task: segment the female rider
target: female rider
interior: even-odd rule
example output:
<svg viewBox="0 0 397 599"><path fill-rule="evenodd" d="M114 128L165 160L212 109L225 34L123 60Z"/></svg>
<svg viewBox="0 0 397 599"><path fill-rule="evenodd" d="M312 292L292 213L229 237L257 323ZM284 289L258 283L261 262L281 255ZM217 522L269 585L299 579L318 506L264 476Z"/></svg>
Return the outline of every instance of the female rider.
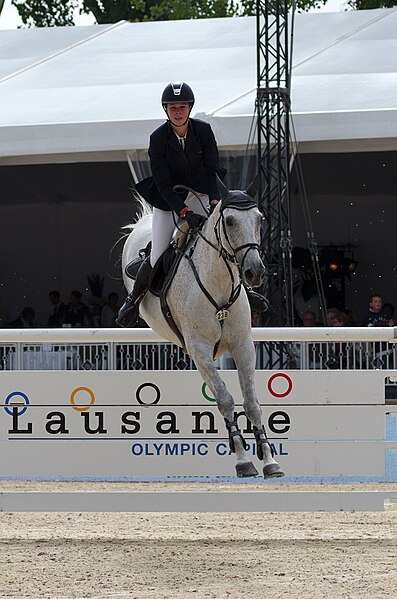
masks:
<svg viewBox="0 0 397 599"><path fill-rule="evenodd" d="M191 229L199 229L205 221L209 209L219 202L220 196L217 184L216 175L219 165L218 149L212 129L208 123L189 117L195 101L192 89L185 83L170 83L163 91L161 102L168 120L150 135L149 154L152 176L138 183L136 187L141 196L153 206L151 255L144 261L139 269L133 290L128 296L120 310L117 322L123 326L135 326L139 317L139 305L147 290L152 268L169 245L175 226L175 215L184 218ZM173 187L178 184L187 186L194 190L200 198L189 192L180 194L173 191Z"/></svg>

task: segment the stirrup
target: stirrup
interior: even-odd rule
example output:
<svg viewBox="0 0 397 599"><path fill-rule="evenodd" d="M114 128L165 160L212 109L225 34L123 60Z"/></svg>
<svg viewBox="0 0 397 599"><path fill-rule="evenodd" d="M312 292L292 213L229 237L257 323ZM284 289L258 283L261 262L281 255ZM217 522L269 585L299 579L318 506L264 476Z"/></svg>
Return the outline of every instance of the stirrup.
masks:
<svg viewBox="0 0 397 599"><path fill-rule="evenodd" d="M118 315L116 319L116 323L120 326L127 327L135 326L139 320L139 302L133 300L133 291L127 297L124 303L121 307ZM129 314L130 318L126 324L124 321Z"/></svg>

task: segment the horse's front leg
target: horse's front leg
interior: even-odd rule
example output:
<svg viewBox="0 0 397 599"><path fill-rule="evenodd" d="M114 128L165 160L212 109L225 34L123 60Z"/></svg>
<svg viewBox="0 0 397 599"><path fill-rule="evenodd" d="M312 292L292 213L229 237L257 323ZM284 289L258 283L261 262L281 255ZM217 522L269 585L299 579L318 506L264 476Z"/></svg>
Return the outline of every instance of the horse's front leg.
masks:
<svg viewBox="0 0 397 599"><path fill-rule="evenodd" d="M267 437L262 421L262 412L260 404L257 397L254 378L255 372L255 349L253 341L250 338L239 342L231 348L232 354L237 367L240 385L242 392L244 402L243 404L245 413L253 425L254 434L256 439L257 453L258 458L263 461L263 472L264 478L282 477L284 474L279 465L274 459L272 449Z"/></svg>
<svg viewBox="0 0 397 599"><path fill-rule="evenodd" d="M231 451L236 454L236 471L238 477L248 477L257 476L258 472L246 452L246 445L235 419L235 404L232 396L227 389L217 370L211 357L213 348L206 344L200 345L196 339L194 342L194 347L189 347L189 354L194 361L203 379L216 399L218 408L224 419L229 436L229 443Z"/></svg>

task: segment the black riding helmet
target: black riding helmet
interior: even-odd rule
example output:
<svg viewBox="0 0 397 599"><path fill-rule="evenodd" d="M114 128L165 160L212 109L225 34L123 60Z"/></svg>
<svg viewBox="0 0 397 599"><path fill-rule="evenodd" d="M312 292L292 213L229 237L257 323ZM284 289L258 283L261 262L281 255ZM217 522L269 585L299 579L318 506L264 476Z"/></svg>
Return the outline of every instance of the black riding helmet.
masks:
<svg viewBox="0 0 397 599"><path fill-rule="evenodd" d="M193 92L189 85L183 82L178 83L171 83L167 85L163 92L161 100L164 109L166 109L166 105L170 103L187 103L191 105L191 109L194 106L195 98Z"/></svg>

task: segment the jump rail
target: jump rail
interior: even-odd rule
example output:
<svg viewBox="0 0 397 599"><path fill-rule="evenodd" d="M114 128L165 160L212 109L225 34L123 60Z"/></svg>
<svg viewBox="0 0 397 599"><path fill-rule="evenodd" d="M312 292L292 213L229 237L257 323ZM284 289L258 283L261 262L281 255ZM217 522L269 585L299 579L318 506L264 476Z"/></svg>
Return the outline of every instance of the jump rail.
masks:
<svg viewBox="0 0 397 599"><path fill-rule="evenodd" d="M338 491L326 492L306 491L300 492L290 491L264 492L258 492L142 492L0 492L0 512L34 511L139 512L231 512L360 511L380 511L384 509L385 499L397 504L397 493L384 491ZM58 329L18 329L0 330L0 343L107 343L112 342L127 343L165 343L162 339L150 329L82 329L62 328ZM397 343L397 327L287 328L252 328L253 341L310 342L334 342L357 341L384 342L392 344Z"/></svg>
<svg viewBox="0 0 397 599"><path fill-rule="evenodd" d="M118 341L122 343L147 343L160 342L164 343L164 339L148 328L61 328L57 329L0 329L0 343L82 343L104 343L114 341ZM276 327L272 328L254 327L252 333L253 341L274 341L297 342L301 341L322 342L364 341L397 343L397 327L283 327Z"/></svg>
<svg viewBox="0 0 397 599"><path fill-rule="evenodd" d="M206 512L306 512L321 511L326 512L349 511L383 511L385 499L397 504L397 493L379 491L362 491L358 492L346 491L316 492L308 491L296 492L292 491L260 492L129 492L86 492L0 492L0 512Z"/></svg>

